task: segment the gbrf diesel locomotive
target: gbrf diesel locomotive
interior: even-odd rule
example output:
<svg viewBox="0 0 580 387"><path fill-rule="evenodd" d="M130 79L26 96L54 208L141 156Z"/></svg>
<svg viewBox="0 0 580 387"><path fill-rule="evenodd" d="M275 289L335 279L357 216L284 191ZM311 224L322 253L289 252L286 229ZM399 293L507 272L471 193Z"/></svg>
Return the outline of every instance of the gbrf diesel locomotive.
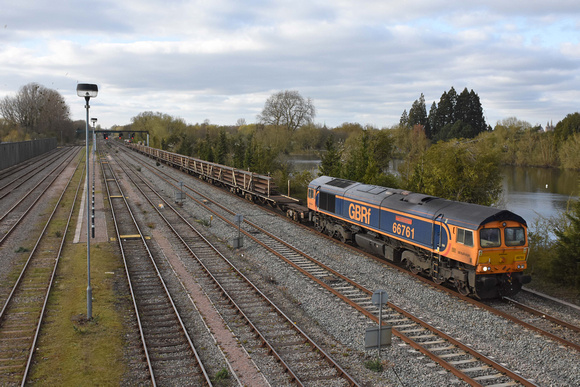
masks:
<svg viewBox="0 0 580 387"><path fill-rule="evenodd" d="M413 273L421 272L431 277L436 284L448 281L454 285L461 294L474 296L483 299L518 293L522 285L530 281L530 277L523 274L526 264L528 250L527 225L524 219L510 211L484 206L447 200L431 196L325 176L321 176L309 183L307 203L311 219L318 230L346 242L355 243L365 250L379 255L391 261L404 263Z"/></svg>

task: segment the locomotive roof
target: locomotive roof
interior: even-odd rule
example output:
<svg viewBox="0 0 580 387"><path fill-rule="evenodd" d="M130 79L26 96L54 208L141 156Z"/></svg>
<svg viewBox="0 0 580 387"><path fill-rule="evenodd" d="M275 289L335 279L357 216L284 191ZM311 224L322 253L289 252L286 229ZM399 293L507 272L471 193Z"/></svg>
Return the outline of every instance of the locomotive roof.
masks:
<svg viewBox="0 0 580 387"><path fill-rule="evenodd" d="M455 201L432 197L433 198L422 204L412 204L406 207L408 211L420 215L431 214L433 217L438 216L442 216L447 223L461 227L475 230L487 223L495 221L507 221L512 220L526 225L526 221L518 215L510 211L488 206Z"/></svg>
<svg viewBox="0 0 580 387"><path fill-rule="evenodd" d="M510 211L491 207L468 203L448 200L432 196L391 188L364 184L348 180L324 176L317 178L310 183L311 188L322 186L325 191L370 204L426 218L432 219L436 217L443 216L446 222L457 226L475 230L487 222L512 220L526 225L525 219Z"/></svg>

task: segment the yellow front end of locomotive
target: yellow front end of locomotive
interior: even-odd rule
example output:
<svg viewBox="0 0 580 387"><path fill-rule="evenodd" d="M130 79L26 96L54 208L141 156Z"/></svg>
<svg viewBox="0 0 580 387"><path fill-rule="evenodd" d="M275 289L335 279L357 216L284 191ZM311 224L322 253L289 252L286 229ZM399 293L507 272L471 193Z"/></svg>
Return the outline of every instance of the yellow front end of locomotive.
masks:
<svg viewBox="0 0 580 387"><path fill-rule="evenodd" d="M490 274L512 272L517 272L525 270L527 267L527 247L522 249L512 250L503 249L494 251L484 250L480 250L477 265L476 274Z"/></svg>
<svg viewBox="0 0 580 387"><path fill-rule="evenodd" d="M491 274L515 272L521 272L527 268L528 243L527 238L527 230L525 226L516 222L494 222L487 224L478 230L479 242L479 247L476 272L478 274Z"/></svg>

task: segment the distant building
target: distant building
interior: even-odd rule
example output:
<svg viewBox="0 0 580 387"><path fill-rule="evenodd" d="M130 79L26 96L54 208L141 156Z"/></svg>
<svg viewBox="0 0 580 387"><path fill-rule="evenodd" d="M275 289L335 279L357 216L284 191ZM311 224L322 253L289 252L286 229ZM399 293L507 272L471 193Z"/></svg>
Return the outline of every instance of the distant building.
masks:
<svg viewBox="0 0 580 387"><path fill-rule="evenodd" d="M552 121L551 121L547 123L544 129L545 132L554 131L554 127L552 123Z"/></svg>

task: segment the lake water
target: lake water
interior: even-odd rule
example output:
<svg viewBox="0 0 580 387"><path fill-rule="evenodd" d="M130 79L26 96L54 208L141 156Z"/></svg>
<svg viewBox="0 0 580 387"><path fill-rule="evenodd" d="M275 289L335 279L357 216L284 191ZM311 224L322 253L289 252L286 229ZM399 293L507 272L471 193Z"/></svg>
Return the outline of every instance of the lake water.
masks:
<svg viewBox="0 0 580 387"><path fill-rule="evenodd" d="M507 209L523 217L531 227L541 217L547 218L559 216L566 209L570 199L577 199L580 186L580 171L576 171L545 168L504 166L502 170L504 175L503 184L503 192L498 207ZM302 157L291 160L299 171L308 170L316 175L320 161L315 157L310 158ZM392 167L395 172L398 163L396 161Z"/></svg>
<svg viewBox="0 0 580 387"><path fill-rule="evenodd" d="M502 169L504 174L503 185L503 196L500 206L520 215L531 225L540 217L556 217L566 210L570 199L577 199L580 181L580 172L576 171L547 168L521 167L506 166Z"/></svg>

